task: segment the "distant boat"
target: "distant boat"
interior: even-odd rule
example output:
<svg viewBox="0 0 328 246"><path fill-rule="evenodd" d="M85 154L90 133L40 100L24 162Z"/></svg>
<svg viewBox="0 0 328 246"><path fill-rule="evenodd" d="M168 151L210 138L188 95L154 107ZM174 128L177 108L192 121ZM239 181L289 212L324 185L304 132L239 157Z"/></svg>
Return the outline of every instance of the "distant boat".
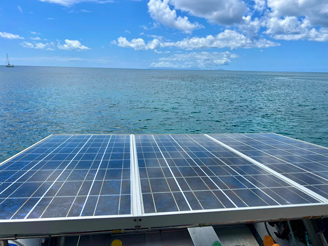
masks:
<svg viewBox="0 0 328 246"><path fill-rule="evenodd" d="M10 64L8 56L8 53L7 56L6 67L14 67L14 65L12 64Z"/></svg>

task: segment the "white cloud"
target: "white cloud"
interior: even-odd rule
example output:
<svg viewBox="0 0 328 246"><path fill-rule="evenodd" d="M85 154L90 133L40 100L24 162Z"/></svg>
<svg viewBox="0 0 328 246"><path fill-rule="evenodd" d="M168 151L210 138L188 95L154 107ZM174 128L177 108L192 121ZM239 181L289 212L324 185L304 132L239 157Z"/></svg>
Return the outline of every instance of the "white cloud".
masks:
<svg viewBox="0 0 328 246"><path fill-rule="evenodd" d="M265 33L276 39L285 40L302 40L319 41L321 42L328 41L328 28L319 28L317 29L312 27L310 22L308 18L301 19L293 16L288 16L284 18L279 18L275 17L269 18L266 23L267 29Z"/></svg>
<svg viewBox="0 0 328 246"><path fill-rule="evenodd" d="M35 49L42 49L46 48L47 44L39 43L35 43Z"/></svg>
<svg viewBox="0 0 328 246"><path fill-rule="evenodd" d="M111 3L114 1L112 0L40 0L38 1L44 2L53 3L68 7L69 6L70 6L84 2L88 2L103 3Z"/></svg>
<svg viewBox="0 0 328 246"><path fill-rule="evenodd" d="M59 48L57 49L68 50L88 50L89 48L83 45L77 40L70 40L66 39L65 42L65 44L62 44L58 43L57 47Z"/></svg>
<svg viewBox="0 0 328 246"><path fill-rule="evenodd" d="M301 22L297 17L291 16L287 16L286 18L282 19L275 17L268 19L267 23L266 24L267 28L266 33L269 34L273 35L282 34L300 34L304 32L305 30L311 26L308 20L309 19L303 19Z"/></svg>
<svg viewBox="0 0 328 246"><path fill-rule="evenodd" d="M159 51L155 49L154 52L158 54L168 54L171 52L169 51Z"/></svg>
<svg viewBox="0 0 328 246"><path fill-rule="evenodd" d="M23 11L21 7L21 6L18 5L17 7L20 12L23 13Z"/></svg>
<svg viewBox="0 0 328 246"><path fill-rule="evenodd" d="M262 19L262 22L266 28L264 33L275 39L284 40L304 40L324 42L328 41L328 2L325 0L267 0L267 3L269 10Z"/></svg>
<svg viewBox="0 0 328 246"><path fill-rule="evenodd" d="M35 35L39 35L41 34L34 31L31 31L31 34Z"/></svg>
<svg viewBox="0 0 328 246"><path fill-rule="evenodd" d="M132 33L128 30L125 30L125 33L131 34Z"/></svg>
<svg viewBox="0 0 328 246"><path fill-rule="evenodd" d="M53 42L48 43L34 42L36 43L24 42L20 44L22 45L22 46L26 48L43 49L50 50L54 50L55 48L55 46Z"/></svg>
<svg viewBox="0 0 328 246"><path fill-rule="evenodd" d="M85 9L81 9L81 12L87 13L91 13L91 11Z"/></svg>
<svg viewBox="0 0 328 246"><path fill-rule="evenodd" d="M25 42L21 43L22 46L28 48L34 48L34 45L32 43L28 42Z"/></svg>
<svg viewBox="0 0 328 246"><path fill-rule="evenodd" d="M164 37L163 36L155 35L146 35L149 37L156 39L163 40Z"/></svg>
<svg viewBox="0 0 328 246"><path fill-rule="evenodd" d="M263 12L264 9L265 11L266 7L266 0L253 0L254 2L254 6L253 6L256 11Z"/></svg>
<svg viewBox="0 0 328 246"><path fill-rule="evenodd" d="M173 47L190 50L195 49L223 48L229 48L233 49L240 48L266 48L270 47L279 46L279 44L265 39L251 39L242 34L237 32L233 30L226 30L222 32L215 36L209 35L208 36L199 38L199 37L186 38L180 41L176 42L168 42L163 45L166 47Z"/></svg>
<svg viewBox="0 0 328 246"><path fill-rule="evenodd" d="M24 38L18 35L17 35L10 33L4 32L0 32L0 37L8 39L24 39Z"/></svg>
<svg viewBox="0 0 328 246"><path fill-rule="evenodd" d="M32 40L38 41L36 40L41 40L41 38L39 37L31 37L31 41Z"/></svg>
<svg viewBox="0 0 328 246"><path fill-rule="evenodd" d="M124 37L118 38L117 42L112 40L111 44L116 44L121 47L126 48L132 48L136 50L140 50L157 49L161 47L172 47L189 50L198 49L223 48L229 48L233 49L240 48L266 48L270 47L279 46L280 44L271 41L266 39L258 39L246 37L246 36L233 30L226 30L222 32L215 36L209 35L205 37L198 37L186 38L180 41L174 42L163 42L158 39L154 39L146 44L144 40L140 38L129 41Z"/></svg>
<svg viewBox="0 0 328 246"><path fill-rule="evenodd" d="M228 52L211 52L213 53L205 52L193 52L191 53L179 54L175 54L169 57L160 58L158 62L155 62L150 65L153 67L180 68L212 68L224 65L230 64L231 60L238 57L236 54Z"/></svg>
<svg viewBox="0 0 328 246"><path fill-rule="evenodd" d="M132 48L136 50L147 50L152 49L150 50L156 49L160 46L160 42L158 39L154 39L146 44L144 40L140 38L134 39L133 39L130 41L129 41L124 37L119 37L117 41L117 43L115 40L110 43L116 45L120 46L118 47L128 48Z"/></svg>
<svg viewBox="0 0 328 246"><path fill-rule="evenodd" d="M321 26L328 27L328 2L325 0L267 0L268 7L272 10L272 17L284 17L288 16L303 17L307 17L312 26L320 25Z"/></svg>
<svg viewBox="0 0 328 246"><path fill-rule="evenodd" d="M263 24L258 18L256 18L253 20L251 19L251 15L250 15L243 17L243 21L242 23L238 25L238 29L242 32L248 37L256 38L260 29Z"/></svg>
<svg viewBox="0 0 328 246"><path fill-rule="evenodd" d="M148 3L148 10L151 16L154 20L158 21L165 26L178 29L183 31L187 33L189 33L193 30L204 27L197 23L198 22L193 23L189 22L188 17L184 16L185 17L177 16L176 10L171 10L169 4L169 0L150 0Z"/></svg>
<svg viewBox="0 0 328 246"><path fill-rule="evenodd" d="M209 22L214 23L221 25L230 25L240 23L244 14L247 9L246 4L241 0L171 0L171 4L177 9L188 12L192 15L204 18L208 20Z"/></svg>
<svg viewBox="0 0 328 246"><path fill-rule="evenodd" d="M159 27L160 26L156 23L152 23L152 26L150 27L144 26L146 25L144 25L139 26L145 30L151 30Z"/></svg>

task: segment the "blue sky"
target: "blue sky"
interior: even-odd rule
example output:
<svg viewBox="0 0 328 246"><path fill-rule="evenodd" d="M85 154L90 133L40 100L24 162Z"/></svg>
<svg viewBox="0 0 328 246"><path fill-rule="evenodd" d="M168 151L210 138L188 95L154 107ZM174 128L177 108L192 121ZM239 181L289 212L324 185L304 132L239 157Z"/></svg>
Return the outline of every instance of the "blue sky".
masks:
<svg viewBox="0 0 328 246"><path fill-rule="evenodd" d="M3 57L3 64L5 64L5 54L9 53L11 63L18 65L129 68L222 69L233 70L272 71L295 71L328 72L328 0L154 0L9 0L3 0L0 4L0 53Z"/></svg>

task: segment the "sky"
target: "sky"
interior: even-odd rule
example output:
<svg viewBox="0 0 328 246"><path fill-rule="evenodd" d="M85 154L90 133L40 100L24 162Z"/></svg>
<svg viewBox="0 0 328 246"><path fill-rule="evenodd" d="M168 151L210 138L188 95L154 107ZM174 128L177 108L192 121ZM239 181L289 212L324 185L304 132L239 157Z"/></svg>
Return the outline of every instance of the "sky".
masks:
<svg viewBox="0 0 328 246"><path fill-rule="evenodd" d="M1 0L0 5L0 58L5 65L7 52L11 63L15 65L122 68L153 69L184 69L264 71L328 72L328 0L322 0L137 0Z"/></svg>

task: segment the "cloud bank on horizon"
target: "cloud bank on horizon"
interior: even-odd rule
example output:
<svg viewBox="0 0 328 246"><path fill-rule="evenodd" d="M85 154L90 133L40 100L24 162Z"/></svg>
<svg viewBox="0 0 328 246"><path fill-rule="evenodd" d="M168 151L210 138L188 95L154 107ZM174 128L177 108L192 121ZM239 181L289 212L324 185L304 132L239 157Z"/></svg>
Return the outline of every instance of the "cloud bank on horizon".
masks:
<svg viewBox="0 0 328 246"><path fill-rule="evenodd" d="M215 68L220 66L232 64L235 60L243 59L242 54L243 50L261 50L277 49L289 42L328 43L328 2L324 0L185 0L161 0L133 1L121 2L117 0L35 0L48 10L48 14L55 14L50 10L55 8L56 16L43 17L45 22L57 22L57 26L62 24L63 15L71 16L78 15L85 20L89 18L97 19L89 16L95 14L100 10L96 6L103 8L110 8L117 12L121 11L121 15L111 14L108 19L113 18L112 25L107 25L105 18L103 24L99 22L99 27L104 29L104 35L91 35L98 27L93 20L94 26L75 24L77 31L72 36L68 29L64 31L71 37L50 38L44 37L47 33L43 29L42 33L34 31L36 24L28 30L30 37L18 30L11 32L10 25L4 25L0 31L0 39L22 40L19 43L20 47L51 52L71 52L78 51L90 53L98 49L108 49L116 54L121 50L128 49L136 53L135 57L143 56L141 52L145 53L144 66L170 68ZM14 8L18 15L24 16L35 14L26 8L23 2ZM133 12L133 6L138 6L134 13L137 17L123 15L126 10ZM114 27L114 22L121 31L121 35L113 36L120 31L109 34ZM65 28L65 24L60 27L50 24L48 25L59 32ZM124 63L123 56L118 59ZM105 44L99 45L99 39ZM61 11L62 15L57 14Z"/></svg>

